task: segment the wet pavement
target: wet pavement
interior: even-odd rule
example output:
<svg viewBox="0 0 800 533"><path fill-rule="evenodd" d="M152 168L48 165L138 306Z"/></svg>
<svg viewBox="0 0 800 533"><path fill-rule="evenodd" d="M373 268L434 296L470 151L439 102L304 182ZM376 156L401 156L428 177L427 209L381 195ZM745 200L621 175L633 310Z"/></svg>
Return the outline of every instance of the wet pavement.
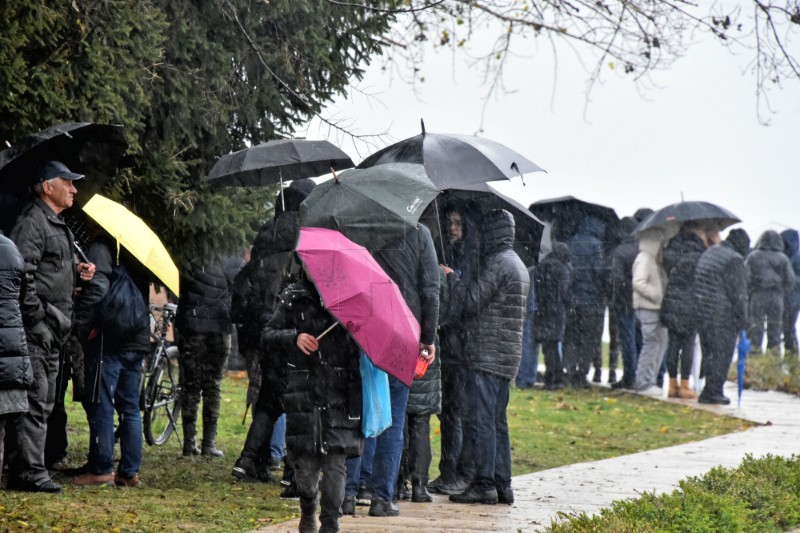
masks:
<svg viewBox="0 0 800 533"><path fill-rule="evenodd" d="M537 531L548 525L562 513L597 512L615 500L638 497L643 492L668 492L678 487L678 482L686 477L701 475L716 466L736 467L748 453L758 457L768 454L789 456L800 452L800 397L772 391L744 391L741 409L736 407L736 385L729 382L726 386L726 395L734 401L730 406L705 406L694 401L667 399L662 392L655 390L647 395L664 400L750 420L759 424L752 429L697 442L592 462L575 464L515 477L512 483L515 493L515 502L512 506L461 505L450 503L446 496L435 495L434 503L424 504L400 502L400 517L376 518L367 516L368 507L358 507L356 517L346 516L339 521L342 532L424 532ZM257 530L261 532L297 532L297 520Z"/></svg>

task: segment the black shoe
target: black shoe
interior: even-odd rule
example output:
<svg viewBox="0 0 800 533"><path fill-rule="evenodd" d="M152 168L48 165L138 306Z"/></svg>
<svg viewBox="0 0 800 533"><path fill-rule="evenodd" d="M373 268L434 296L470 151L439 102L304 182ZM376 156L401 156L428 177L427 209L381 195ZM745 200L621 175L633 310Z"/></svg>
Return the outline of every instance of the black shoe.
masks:
<svg viewBox="0 0 800 533"><path fill-rule="evenodd" d="M205 456L214 457L224 457L224 452L216 447L214 443L202 446L201 455Z"/></svg>
<svg viewBox="0 0 800 533"><path fill-rule="evenodd" d="M461 480L456 481L451 483L441 482L436 486L436 492L447 495L459 494L465 491L469 488L469 482Z"/></svg>
<svg viewBox="0 0 800 533"><path fill-rule="evenodd" d="M634 387L634 383L627 381L623 376L623 379L611 384L611 388L615 390L632 390Z"/></svg>
<svg viewBox="0 0 800 533"><path fill-rule="evenodd" d="M418 503L425 503L433 501L432 497L428 492L425 484L421 483L416 483L412 485L411 497L411 501Z"/></svg>
<svg viewBox="0 0 800 533"><path fill-rule="evenodd" d="M498 498L497 502L500 504L504 504L511 505L514 503L514 495L512 487L508 486L506 487L497 487L497 494Z"/></svg>
<svg viewBox="0 0 800 533"><path fill-rule="evenodd" d="M252 459L245 457L240 457L236 462L230 474L237 479L244 482L271 482L271 477L267 471L259 471Z"/></svg>
<svg viewBox="0 0 800 533"><path fill-rule="evenodd" d="M371 491L365 486L367 485L363 485L359 487L358 492L356 496L356 501L357 505L366 506L371 505L372 495Z"/></svg>
<svg viewBox="0 0 800 533"><path fill-rule="evenodd" d="M296 484L292 483L283 490L280 495L280 498L293 499L299 498L299 493Z"/></svg>
<svg viewBox="0 0 800 533"><path fill-rule="evenodd" d="M370 507L368 512L369 516L379 517L396 516L400 515L398 506L395 504L379 497L374 497L371 501Z"/></svg>
<svg viewBox="0 0 800 533"><path fill-rule="evenodd" d="M450 495L449 500L455 503L473 504L473 503L494 505L498 503L498 494L495 488L483 491L481 491L473 487L471 487L462 493Z"/></svg>
<svg viewBox="0 0 800 533"><path fill-rule="evenodd" d="M403 501L407 501L411 500L411 494L405 481L401 482L396 488L393 500L396 501L402 500Z"/></svg>
<svg viewBox="0 0 800 533"><path fill-rule="evenodd" d="M617 382L617 378L616 371L612 369L609 372L608 382L610 386L611 385L615 384Z"/></svg>
<svg viewBox="0 0 800 533"><path fill-rule="evenodd" d="M663 374L659 374L661 375L658 375L656 381L656 385L661 388L663 388L664 382L664 378Z"/></svg>
<svg viewBox="0 0 800 533"><path fill-rule="evenodd" d="M706 394L704 390L698 397L698 403L706 404L727 405L731 404L731 400L722 394Z"/></svg>
<svg viewBox="0 0 800 533"><path fill-rule="evenodd" d="M273 457L270 457L267 463L267 469L270 471L276 471L280 469L280 460Z"/></svg>
<svg viewBox="0 0 800 533"><path fill-rule="evenodd" d="M356 512L355 510L356 506L356 496L345 496L343 502L341 506L341 511L343 515L350 515L355 516Z"/></svg>
<svg viewBox="0 0 800 533"><path fill-rule="evenodd" d="M190 457L195 456L200 454L200 450L195 443L191 442L192 443L184 443L182 453L183 457Z"/></svg>
<svg viewBox="0 0 800 533"><path fill-rule="evenodd" d="M63 492L61 485L49 479L42 482L36 483L31 481L13 480L9 480L7 489L26 492L59 494Z"/></svg>
<svg viewBox="0 0 800 533"><path fill-rule="evenodd" d="M593 375L592 382L597 383L601 383L602 379L602 370L599 368L595 368L594 374Z"/></svg>

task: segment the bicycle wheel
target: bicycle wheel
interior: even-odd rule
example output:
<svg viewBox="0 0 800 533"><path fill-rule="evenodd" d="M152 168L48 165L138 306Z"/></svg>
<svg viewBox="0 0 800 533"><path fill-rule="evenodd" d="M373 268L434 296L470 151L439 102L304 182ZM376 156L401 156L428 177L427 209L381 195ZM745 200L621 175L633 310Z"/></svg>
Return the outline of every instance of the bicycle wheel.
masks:
<svg viewBox="0 0 800 533"><path fill-rule="evenodd" d="M161 445L165 443L176 429L179 422L180 410L179 397L178 399L179 387L178 352L177 347L169 347L159 360L157 366L151 374L147 384L143 426L145 440L150 445Z"/></svg>

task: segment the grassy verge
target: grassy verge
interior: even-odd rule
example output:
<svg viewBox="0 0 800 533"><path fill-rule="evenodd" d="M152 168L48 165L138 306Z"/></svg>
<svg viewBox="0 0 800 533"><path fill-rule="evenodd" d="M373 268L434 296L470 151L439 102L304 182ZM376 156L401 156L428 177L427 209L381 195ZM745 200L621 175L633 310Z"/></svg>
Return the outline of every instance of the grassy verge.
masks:
<svg viewBox="0 0 800 533"><path fill-rule="evenodd" d="M279 486L275 484L241 484L233 481L230 470L248 430L242 421L246 380L229 377L223 381L223 399L218 444L226 455L220 460L180 457L180 444L174 435L163 447L145 447L141 477L147 486L140 489L91 488L66 486L63 495L47 495L0 491L0 531L199 531L218 532L247 531L299 515L297 502L278 499ZM590 461L707 438L748 427L746 422L638 396L601 389L583 391L546 392L513 390L508 412L513 451L513 470L516 475L583 461ZM70 425L70 463L76 466L83 463L88 449L88 432L83 411L79 404L68 402ZM439 430L434 416L432 435L434 453L439 450ZM437 476L438 457L434 457L431 474Z"/></svg>
<svg viewBox="0 0 800 533"><path fill-rule="evenodd" d="M636 499L617 501L598 515L590 516L584 513L575 516L561 515L561 521L553 524L545 531L552 533L604 533L635 532L640 533L674 531L713 532L788 531L800 525L800 457L787 458L770 456L757 459L748 456L739 467L734 469L716 468L701 477L692 477L679 483L679 488L669 494L656 495L647 493Z"/></svg>

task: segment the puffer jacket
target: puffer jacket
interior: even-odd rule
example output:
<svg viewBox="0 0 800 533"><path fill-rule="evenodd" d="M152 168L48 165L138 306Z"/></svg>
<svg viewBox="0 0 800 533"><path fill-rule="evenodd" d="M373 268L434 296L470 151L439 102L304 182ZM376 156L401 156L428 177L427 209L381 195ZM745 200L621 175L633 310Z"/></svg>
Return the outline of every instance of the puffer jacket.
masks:
<svg viewBox="0 0 800 533"><path fill-rule="evenodd" d="M363 449L363 438L361 432L362 396L359 362L359 349L343 327L337 326L319 341L319 350L307 356L295 345L298 333L308 333L316 337L336 321L323 307L318 293L310 282L302 280L288 286L282 294L278 306L263 331L262 342L264 349L283 354L285 364L288 368L288 384L282 398L287 417L286 444L293 455L313 455L329 453L343 453L350 457L359 456Z"/></svg>
<svg viewBox="0 0 800 533"><path fill-rule="evenodd" d="M663 263L664 269L667 273L668 281L660 311L660 321L664 326L673 331L689 333L696 330L697 315L693 290L694 282L694 273L697 263L705 250L705 243L695 234L688 231L682 231L668 242L663 251Z"/></svg>
<svg viewBox="0 0 800 533"><path fill-rule="evenodd" d="M793 290L784 297L789 299L789 303L794 306L800 306L800 235L796 230L791 229L780 232L784 243L784 252L790 260L795 277L795 286Z"/></svg>
<svg viewBox="0 0 800 533"><path fill-rule="evenodd" d="M511 381L516 375L521 357L523 325L530 280L527 268L513 249L515 228L513 216L505 210L494 210L485 217L482 231L481 262L479 271L468 284L455 279L453 273L448 274L448 282L452 282L453 291L450 302L462 309L465 335L465 361L468 368Z"/></svg>
<svg viewBox="0 0 800 533"><path fill-rule="evenodd" d="M28 355L26 337L21 314L19 300L24 278L25 266L23 259L13 242L0 233L0 390L19 389L27 389L32 385L33 381L32 369Z"/></svg>
<svg viewBox="0 0 800 533"><path fill-rule="evenodd" d="M748 286L746 270L742 256L728 240L707 249L700 258L695 270L694 293L700 329L733 331L737 332L744 328L747 322Z"/></svg>
<svg viewBox="0 0 800 533"><path fill-rule="evenodd" d="M180 280L181 294L177 310L176 325L179 331L184 330L189 330L200 333L230 333L232 328L230 313L230 286L234 280L227 279L222 264L218 259L206 265L197 260L193 260L187 272L183 272Z"/></svg>
<svg viewBox="0 0 800 533"><path fill-rule="evenodd" d="M581 220L576 233L563 242L569 246L572 264L572 277L570 299L572 305L605 305L605 288L607 273L604 257L603 239L605 234L605 226L601 220L591 215Z"/></svg>
<svg viewBox="0 0 800 533"><path fill-rule="evenodd" d="M58 215L40 198L36 198L32 203L26 206L20 214L10 234L25 262L26 281L24 285L21 306L22 315L29 341L44 347L49 351L53 349L57 350L69 332L73 313L73 297L76 280L76 260L74 254L74 238L62 217Z"/></svg>
<svg viewBox="0 0 800 533"><path fill-rule="evenodd" d="M571 271L569 249L564 243L555 242L552 250L534 270L532 283L535 287L536 306L533 324L534 337L536 341L559 341L563 339L566 322L566 312L570 289Z"/></svg>
<svg viewBox="0 0 800 533"><path fill-rule="evenodd" d="M90 331L98 324L97 308L105 297L110 287L110 279L116 260L116 243L112 238L104 236L94 240L87 251L87 257L97 268L91 281L83 288L75 305L74 333L82 343L86 344ZM145 353L150 351L150 336L149 327L145 326L135 333L125 338L103 336L103 349L115 353L132 352ZM139 290L146 306L149 302L149 273L126 249L121 248L119 258L131 279ZM86 347L99 349L99 345L92 344Z"/></svg>
<svg viewBox="0 0 800 533"><path fill-rule="evenodd" d="M661 243L661 239L645 237L639 240L639 252L633 265L632 279L633 295L633 308L637 310L641 309L658 311L661 306L667 281L665 273L657 258Z"/></svg>
<svg viewBox="0 0 800 533"><path fill-rule="evenodd" d="M745 264L748 274L748 286L751 294L756 292L767 291L779 291L787 294L794 290L796 282L791 262L784 252L784 245L781 236L773 230L768 230L762 234L753 251L746 257Z"/></svg>

